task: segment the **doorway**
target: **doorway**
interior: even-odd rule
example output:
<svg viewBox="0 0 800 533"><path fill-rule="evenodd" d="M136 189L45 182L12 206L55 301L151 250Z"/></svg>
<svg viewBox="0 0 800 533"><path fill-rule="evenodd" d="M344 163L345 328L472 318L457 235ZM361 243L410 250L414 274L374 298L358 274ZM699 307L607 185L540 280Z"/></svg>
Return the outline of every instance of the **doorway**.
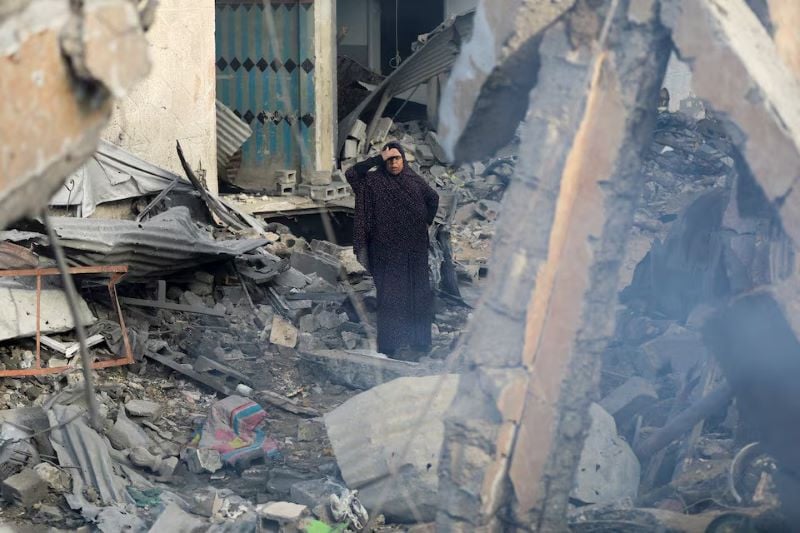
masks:
<svg viewBox="0 0 800 533"><path fill-rule="evenodd" d="M444 0L381 0L381 67L383 74L388 75L397 67L397 54L401 61L407 59L412 53L412 43L416 42L418 35L430 32L442 23L444 19Z"/></svg>

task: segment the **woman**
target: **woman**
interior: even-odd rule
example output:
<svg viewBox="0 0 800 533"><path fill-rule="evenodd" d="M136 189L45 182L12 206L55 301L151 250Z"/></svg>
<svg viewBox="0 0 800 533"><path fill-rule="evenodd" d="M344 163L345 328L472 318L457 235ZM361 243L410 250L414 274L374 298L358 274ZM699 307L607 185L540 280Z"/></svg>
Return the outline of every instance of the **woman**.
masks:
<svg viewBox="0 0 800 533"><path fill-rule="evenodd" d="M433 315L433 297L428 268L428 228L433 221L438 208L439 195L418 175L408 167L403 148L398 142L390 142L383 147L380 155L357 164L346 172L346 177L356 195L356 208L354 232L354 253L373 276L377 291L378 308L377 312L378 348L381 353L393 355L400 349L407 347L420 354L429 352L431 345L431 323Z"/></svg>

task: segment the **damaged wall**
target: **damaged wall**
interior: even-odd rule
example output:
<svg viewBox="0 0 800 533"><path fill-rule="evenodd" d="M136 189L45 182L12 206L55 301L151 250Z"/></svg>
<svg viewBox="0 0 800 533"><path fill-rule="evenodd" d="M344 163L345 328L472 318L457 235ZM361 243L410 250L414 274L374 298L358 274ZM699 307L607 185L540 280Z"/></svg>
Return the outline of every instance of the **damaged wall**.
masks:
<svg viewBox="0 0 800 533"><path fill-rule="evenodd" d="M133 3L121 0L70 4L67 0L39 0L6 4L0 11L0 92L4 97L0 106L0 228L23 216L37 213L70 172L74 171L95 149L102 129L108 119L112 98L124 96L127 90L146 75L149 69L144 41L141 17Z"/></svg>
<svg viewBox="0 0 800 533"><path fill-rule="evenodd" d="M208 189L217 192L215 96L216 92L215 71L214 0L160 0L154 23L147 34L148 50L153 66L150 76L124 99L115 105L110 123L103 133L103 138L156 165L183 176L174 141L179 140L191 165L195 168L200 162L205 170Z"/></svg>

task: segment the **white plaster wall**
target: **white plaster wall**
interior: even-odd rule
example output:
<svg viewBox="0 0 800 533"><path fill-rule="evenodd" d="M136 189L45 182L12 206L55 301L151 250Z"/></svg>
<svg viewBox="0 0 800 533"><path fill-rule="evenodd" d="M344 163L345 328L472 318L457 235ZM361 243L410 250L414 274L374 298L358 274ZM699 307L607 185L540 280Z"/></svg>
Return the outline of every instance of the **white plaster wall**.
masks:
<svg viewBox="0 0 800 533"><path fill-rule="evenodd" d="M206 172L206 180L211 191L217 192L215 105L216 84L215 79L215 21L214 0L160 0L154 24L147 33L152 69L149 77L137 85L130 95L116 104L110 124L103 133L103 137L148 161L179 174L183 174L175 149L175 141L179 139L190 164L195 168L201 163Z"/></svg>

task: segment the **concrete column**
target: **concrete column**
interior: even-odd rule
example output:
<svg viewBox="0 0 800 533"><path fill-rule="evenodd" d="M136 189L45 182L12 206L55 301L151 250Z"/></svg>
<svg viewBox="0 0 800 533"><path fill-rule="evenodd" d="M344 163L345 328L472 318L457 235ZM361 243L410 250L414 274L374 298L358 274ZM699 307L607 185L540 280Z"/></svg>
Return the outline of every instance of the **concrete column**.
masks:
<svg viewBox="0 0 800 533"><path fill-rule="evenodd" d="M333 170L335 162L336 130L337 123L336 76L337 55L336 50L336 5L335 0L316 0L314 4L314 31L315 77L314 81L315 97L315 158L314 163L316 170Z"/></svg>

